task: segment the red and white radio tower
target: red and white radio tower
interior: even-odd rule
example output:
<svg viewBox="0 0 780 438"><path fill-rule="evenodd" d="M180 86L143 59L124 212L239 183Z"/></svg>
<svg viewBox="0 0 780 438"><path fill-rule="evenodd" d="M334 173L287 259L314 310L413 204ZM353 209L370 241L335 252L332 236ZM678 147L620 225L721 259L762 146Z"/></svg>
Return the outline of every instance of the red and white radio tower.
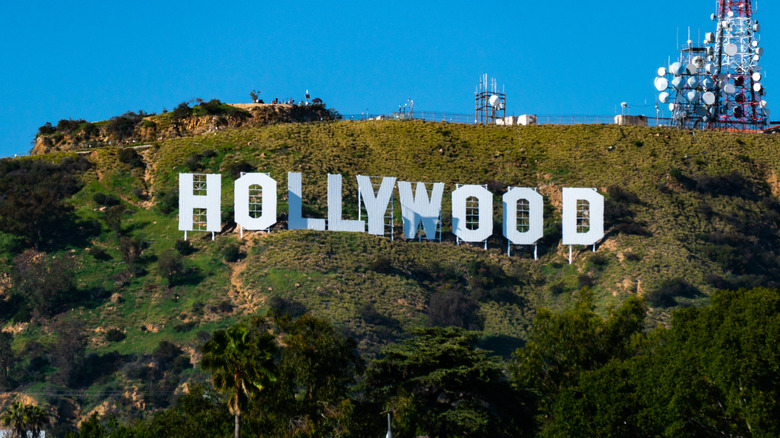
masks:
<svg viewBox="0 0 780 438"><path fill-rule="evenodd" d="M687 45L681 50L679 62L672 63L668 68L660 68L654 85L659 92L659 103L668 104L674 124L679 127L719 129L745 131L757 131L765 129L769 120L769 111L764 97L765 90L761 81L763 77L759 63L763 50L760 46L760 25L753 17L753 7L750 0L718 0L718 11L710 17L717 23L715 33L707 33L702 45L695 44L689 39Z"/></svg>
<svg viewBox="0 0 780 438"><path fill-rule="evenodd" d="M759 63L763 50L760 46L760 24L753 19L752 1L719 0L717 15L713 17L717 22L713 61L717 66L716 74L720 85L716 90L716 96L719 103L713 122L715 129L760 130L766 127L768 120L768 112L764 99L764 88L761 83L762 75Z"/></svg>

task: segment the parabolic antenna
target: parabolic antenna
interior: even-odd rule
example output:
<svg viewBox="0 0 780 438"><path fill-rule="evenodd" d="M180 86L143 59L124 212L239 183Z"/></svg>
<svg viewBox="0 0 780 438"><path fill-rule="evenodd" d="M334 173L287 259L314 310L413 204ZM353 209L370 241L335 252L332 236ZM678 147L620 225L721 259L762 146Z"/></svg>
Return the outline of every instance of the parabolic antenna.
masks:
<svg viewBox="0 0 780 438"><path fill-rule="evenodd" d="M711 90L715 88L715 84L711 77L705 77L701 82L704 88Z"/></svg>
<svg viewBox="0 0 780 438"><path fill-rule="evenodd" d="M684 87L685 83L684 79L680 76L678 76L673 78L672 82L672 86L677 90L682 90Z"/></svg>
<svg viewBox="0 0 780 438"><path fill-rule="evenodd" d="M670 111L674 111L676 107L676 104L674 103L669 103L669 109Z"/></svg>
<svg viewBox="0 0 780 438"><path fill-rule="evenodd" d="M657 73L659 77L662 77L666 75L667 73L667 69L664 67L662 67L658 69Z"/></svg>
<svg viewBox="0 0 780 438"><path fill-rule="evenodd" d="M693 90L686 92L686 99L691 103L695 102L698 99L699 95L698 91L694 90Z"/></svg>
<svg viewBox="0 0 780 438"><path fill-rule="evenodd" d="M682 75L683 73L683 67L681 63L677 62L676 62L671 65L669 69L670 73L676 76Z"/></svg>
<svg viewBox="0 0 780 438"><path fill-rule="evenodd" d="M737 118L742 118L743 112L743 110L741 106L735 106L733 110L733 115Z"/></svg>
<svg viewBox="0 0 780 438"><path fill-rule="evenodd" d="M759 105L760 105L761 108L766 108L767 106L767 102L766 100L762 100Z"/></svg>
<svg viewBox="0 0 780 438"><path fill-rule="evenodd" d="M655 88L659 91L663 91L667 89L669 84L667 79L663 77L657 77L654 82Z"/></svg>
<svg viewBox="0 0 780 438"><path fill-rule="evenodd" d="M762 76L760 73L756 72L752 74L752 78L754 82L760 82L762 78Z"/></svg>
<svg viewBox="0 0 780 438"><path fill-rule="evenodd" d="M728 83L723 87L724 92L728 94L733 94L736 92L736 88L734 84Z"/></svg>
<svg viewBox="0 0 780 438"><path fill-rule="evenodd" d="M670 95L669 93L664 91L665 92L660 93L659 97L659 101L664 104L670 103L669 102Z"/></svg>
<svg viewBox="0 0 780 438"><path fill-rule="evenodd" d="M753 86L753 90L756 92L760 92L762 89L763 88L761 84L759 83L755 83Z"/></svg>
<svg viewBox="0 0 780 438"><path fill-rule="evenodd" d="M724 45L723 49L725 54L730 57L736 55L738 51L738 49L737 45L732 43L727 43L729 44Z"/></svg>
<svg viewBox="0 0 780 438"><path fill-rule="evenodd" d="M715 42L715 38L714 33L710 32L709 32L705 34L705 43L711 43Z"/></svg>
<svg viewBox="0 0 780 438"><path fill-rule="evenodd" d="M763 55L763 48L759 47L755 49L755 54L759 56Z"/></svg>
<svg viewBox="0 0 780 438"><path fill-rule="evenodd" d="M716 67L715 66L713 63L707 63L704 68L705 72L709 74L714 74L715 72Z"/></svg>
<svg viewBox="0 0 780 438"><path fill-rule="evenodd" d="M701 68L703 67L705 62L703 57L697 56L693 58L692 62L696 67L697 68Z"/></svg>
<svg viewBox="0 0 780 438"><path fill-rule="evenodd" d="M698 85L698 81L696 77L694 76L690 76L687 81L687 85L691 88L696 88Z"/></svg>
<svg viewBox="0 0 780 438"><path fill-rule="evenodd" d="M713 92L708 91L702 94L702 101L707 105L712 105L714 104L716 100L715 95Z"/></svg>
<svg viewBox="0 0 780 438"><path fill-rule="evenodd" d="M751 44L753 48L758 47L759 43L757 42L759 41L753 40Z"/></svg>
<svg viewBox="0 0 780 438"><path fill-rule="evenodd" d="M697 67L692 63L686 65L685 70L686 73L691 75L696 73Z"/></svg>
<svg viewBox="0 0 780 438"><path fill-rule="evenodd" d="M491 95L488 101L491 107L495 108L499 108L498 107L500 103L500 99L498 95Z"/></svg>
<svg viewBox="0 0 780 438"><path fill-rule="evenodd" d="M760 32L761 30L760 24L756 23L753 27L754 32Z"/></svg>

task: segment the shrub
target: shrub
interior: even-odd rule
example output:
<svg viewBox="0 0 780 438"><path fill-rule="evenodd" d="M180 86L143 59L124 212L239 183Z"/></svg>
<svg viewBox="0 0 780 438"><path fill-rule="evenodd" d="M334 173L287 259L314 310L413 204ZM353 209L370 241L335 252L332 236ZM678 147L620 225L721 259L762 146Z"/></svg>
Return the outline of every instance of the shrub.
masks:
<svg viewBox="0 0 780 438"><path fill-rule="evenodd" d="M245 161L240 161L242 162L232 163L229 165L227 170L232 179L236 180L236 179L240 178L242 172L245 173L249 173L255 170L254 166L249 163Z"/></svg>
<svg viewBox="0 0 780 438"><path fill-rule="evenodd" d="M293 299L288 299L278 296L273 296L268 300L268 305L272 312L278 315L288 315L294 318L298 317L306 313L307 310L305 305Z"/></svg>
<svg viewBox="0 0 780 438"><path fill-rule="evenodd" d="M195 249L188 240L179 239L175 243L175 248L178 253L185 256L194 253Z"/></svg>
<svg viewBox="0 0 780 438"><path fill-rule="evenodd" d="M111 259L111 257L106 251L99 247L92 247L87 250L88 255L89 254L97 260L105 261Z"/></svg>
<svg viewBox="0 0 780 438"><path fill-rule="evenodd" d="M46 122L45 124L38 128L38 135L49 135L55 133L57 130L57 128L53 126L50 122Z"/></svg>
<svg viewBox="0 0 780 438"><path fill-rule="evenodd" d="M173 191L163 193L158 197L157 206L161 213L165 214L169 214L177 210L179 201L178 198L178 189L171 190Z"/></svg>
<svg viewBox="0 0 780 438"><path fill-rule="evenodd" d="M145 164L140 156L135 149L131 148L123 148L119 150L118 157L121 162L129 165L136 168L144 168Z"/></svg>
<svg viewBox="0 0 780 438"><path fill-rule="evenodd" d="M93 194L92 199L95 203L99 205L108 207L118 205L120 204L120 200L116 197L110 194L105 194L100 192L96 192L98 193Z"/></svg>
<svg viewBox="0 0 780 438"><path fill-rule="evenodd" d="M186 102L182 102L171 112L171 116L172 120L177 121L182 119L187 118L192 114L192 110Z"/></svg>
<svg viewBox="0 0 780 438"><path fill-rule="evenodd" d="M130 112L125 113L122 115L111 118L106 125L106 132L114 136L119 140L123 140L132 137L136 127L146 115L142 110L138 113Z"/></svg>
<svg viewBox="0 0 780 438"><path fill-rule="evenodd" d="M197 153L193 153L189 155L185 163L185 164L191 171L195 172L199 171L203 169L203 165L201 161L202 156Z"/></svg>
<svg viewBox="0 0 780 438"><path fill-rule="evenodd" d="M226 262L231 263L238 261L242 256L241 252L240 247L237 243L233 242L228 244L223 247L222 252L223 257Z"/></svg>
<svg viewBox="0 0 780 438"><path fill-rule="evenodd" d="M105 337L106 341L111 342L119 342L125 339L126 338L126 334L121 331L121 330L114 328L105 332Z"/></svg>

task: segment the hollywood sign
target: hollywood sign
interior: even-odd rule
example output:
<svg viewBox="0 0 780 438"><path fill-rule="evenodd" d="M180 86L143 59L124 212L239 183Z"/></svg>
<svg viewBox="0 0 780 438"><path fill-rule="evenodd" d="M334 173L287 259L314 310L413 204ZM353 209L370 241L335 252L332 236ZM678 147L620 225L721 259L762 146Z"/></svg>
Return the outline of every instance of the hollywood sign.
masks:
<svg viewBox="0 0 780 438"><path fill-rule="evenodd" d="M364 205L367 215L365 220L344 219L342 213L342 175L328 174L327 203L327 219L302 217L302 173L288 172L288 230L300 229L347 232L361 232L381 236L385 236L387 215L396 187L399 195L403 224L403 236L407 239L422 238L422 230L426 240L434 240L441 231L441 212L445 183L433 183L429 193L425 183L400 181L393 177L382 177L377 189L369 177L357 175L358 201ZM179 231L190 231L206 231L214 233L221 230L221 175L181 173L179 177ZM562 244L567 245L595 245L604 235L604 197L592 188L562 188ZM267 230L277 222L277 182L267 173L246 173L234 182L234 200L235 222L244 230ZM452 231L459 241L478 243L485 242L493 233L493 194L482 185L457 185L452 194ZM503 235L511 245L535 245L543 236L543 196L532 188L510 187L503 195Z"/></svg>

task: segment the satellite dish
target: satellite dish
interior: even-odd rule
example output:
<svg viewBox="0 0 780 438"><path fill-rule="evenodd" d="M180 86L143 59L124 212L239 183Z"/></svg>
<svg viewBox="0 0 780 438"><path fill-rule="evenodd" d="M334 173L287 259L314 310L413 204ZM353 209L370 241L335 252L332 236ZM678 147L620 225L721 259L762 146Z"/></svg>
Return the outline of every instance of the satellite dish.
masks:
<svg viewBox="0 0 780 438"><path fill-rule="evenodd" d="M755 83L753 86L753 90L756 92L760 92L762 89L763 88L761 84L759 83Z"/></svg>
<svg viewBox="0 0 780 438"><path fill-rule="evenodd" d="M658 91L663 91L667 89L669 85L669 83L667 79L663 77L656 77L654 83L657 90Z"/></svg>
<svg viewBox="0 0 780 438"><path fill-rule="evenodd" d="M669 109L670 111L674 111L676 107L676 104L674 103L670 103L669 105Z"/></svg>
<svg viewBox="0 0 780 438"><path fill-rule="evenodd" d="M732 17L734 16L734 12L732 11L728 11L728 17Z"/></svg>
<svg viewBox="0 0 780 438"><path fill-rule="evenodd" d="M710 46L706 48L706 54L709 55L711 55L707 57L710 58L714 53L714 48L711 46Z"/></svg>
<svg viewBox="0 0 780 438"><path fill-rule="evenodd" d="M729 44L724 45L723 49L726 55L731 57L732 56L736 55L738 51L738 49L737 45L732 43L727 43Z"/></svg>
<svg viewBox="0 0 780 438"><path fill-rule="evenodd" d="M684 79L680 76L678 76L673 78L672 82L672 86L677 90L682 90L684 87L685 83Z"/></svg>
<svg viewBox="0 0 780 438"><path fill-rule="evenodd" d="M713 12L713 14L711 14L711 20L714 21L716 20L716 16Z"/></svg>
<svg viewBox="0 0 780 438"><path fill-rule="evenodd" d="M657 73L660 78L661 77L665 76L667 73L667 69L664 67L662 67L657 70Z"/></svg>
<svg viewBox="0 0 780 438"><path fill-rule="evenodd" d="M743 113L743 108L740 106L736 106L733 110L733 115L737 118L742 118L744 111Z"/></svg>
<svg viewBox="0 0 780 438"><path fill-rule="evenodd" d="M734 84L728 83L723 87L724 92L728 94L732 94L736 93L736 88Z"/></svg>
<svg viewBox="0 0 780 438"><path fill-rule="evenodd" d="M498 108L500 104L500 100L499 96L494 94L495 95L491 95L488 101L491 107L496 108Z"/></svg>
<svg viewBox="0 0 780 438"><path fill-rule="evenodd" d="M714 74L715 72L715 65L712 63L707 63L704 68L705 72L709 74Z"/></svg>
<svg viewBox="0 0 780 438"><path fill-rule="evenodd" d="M710 32L709 32L705 34L705 43L711 43L715 41L715 38L714 33Z"/></svg>
<svg viewBox="0 0 780 438"><path fill-rule="evenodd" d="M716 100L715 95L713 92L708 91L702 94L702 101L707 105L712 105L714 104Z"/></svg>
<svg viewBox="0 0 780 438"><path fill-rule="evenodd" d="M759 43L757 42L759 41L753 40L751 44L753 48L758 47Z"/></svg>
<svg viewBox="0 0 780 438"><path fill-rule="evenodd" d="M685 70L689 75L695 74L697 69L695 65L691 63L686 65Z"/></svg>
<svg viewBox="0 0 780 438"><path fill-rule="evenodd" d="M697 69L703 67L705 62L703 58L699 56L697 56L692 59L693 66L694 64Z"/></svg>
<svg viewBox="0 0 780 438"><path fill-rule="evenodd" d="M759 104L761 108L766 108L767 106L767 101L765 100L761 100L760 104Z"/></svg>
<svg viewBox="0 0 780 438"><path fill-rule="evenodd" d="M754 82L760 82L762 78L762 77L761 73L756 72L752 74L752 78Z"/></svg>
<svg viewBox="0 0 780 438"><path fill-rule="evenodd" d="M761 30L760 24L756 23L753 27L754 32L760 32Z"/></svg>
<svg viewBox="0 0 780 438"><path fill-rule="evenodd" d="M661 92L659 96L659 101L664 104L670 103L669 102L670 94L667 92Z"/></svg>
<svg viewBox="0 0 780 438"><path fill-rule="evenodd" d="M627 102L623 102L620 104L622 108L626 108L628 107L628 103Z"/></svg>
<svg viewBox="0 0 780 438"><path fill-rule="evenodd" d="M711 90L715 88L715 84L711 77L705 77L701 82L701 83L705 89Z"/></svg>
<svg viewBox="0 0 780 438"><path fill-rule="evenodd" d="M698 85L698 81L696 77L694 76L690 76L687 81L687 85L691 88L696 88Z"/></svg>
<svg viewBox="0 0 780 438"><path fill-rule="evenodd" d="M694 90L690 91L686 93L686 98L688 102L693 103L698 100L699 95L698 91Z"/></svg>
<svg viewBox="0 0 780 438"><path fill-rule="evenodd" d="M755 54L759 56L763 55L763 48L759 47L755 49Z"/></svg>
<svg viewBox="0 0 780 438"><path fill-rule="evenodd" d="M674 62L670 67L669 70L673 75L678 76L683 74L682 70L683 68L682 64L678 62Z"/></svg>
<svg viewBox="0 0 780 438"><path fill-rule="evenodd" d="M760 58L760 56L756 54L756 55L753 56L753 60L754 62L758 62Z"/></svg>

